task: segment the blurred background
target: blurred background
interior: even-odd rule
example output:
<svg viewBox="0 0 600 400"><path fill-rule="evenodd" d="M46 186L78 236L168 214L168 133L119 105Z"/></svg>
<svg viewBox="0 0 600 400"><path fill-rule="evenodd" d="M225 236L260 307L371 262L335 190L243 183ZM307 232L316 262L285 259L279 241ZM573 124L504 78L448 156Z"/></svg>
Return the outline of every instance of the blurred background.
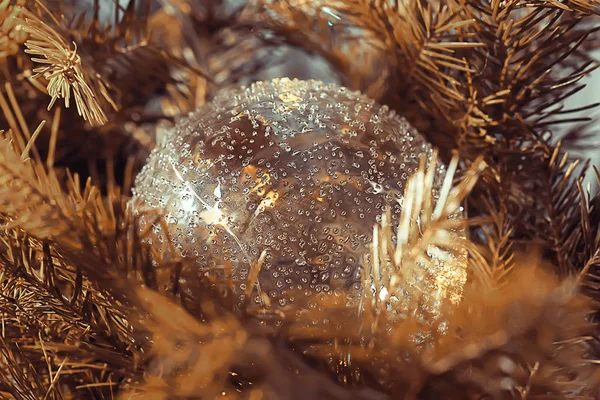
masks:
<svg viewBox="0 0 600 400"><path fill-rule="evenodd" d="M307 56L304 52L287 48L272 54L279 61L276 66L261 71L254 79L270 79L276 77L290 76L305 79L311 78L326 81L335 80L334 76L326 62L317 56ZM600 67L580 82L586 85L585 88L566 100L565 109L577 108L594 103L600 103ZM589 143L577 156L591 159L593 165L600 167L600 124L590 130L595 133L594 137L590 138ZM100 12L101 18L108 23L114 21L115 0L100 0L101 7ZM235 9L248 0L222 0L228 9ZM155 8L176 3L180 0L153 0ZM600 116L600 108L590 111L584 111L581 116L587 116L598 120ZM569 129L569 125L556 128L555 135L557 139ZM94 0L83 0L81 4L89 9L93 9ZM126 7L129 2L128 0L119 0L120 7ZM594 54L596 60L600 60L600 50ZM250 82L241 81L244 85Z"/></svg>
<svg viewBox="0 0 600 400"><path fill-rule="evenodd" d="M573 108L595 103L600 103L600 68L598 68L581 82L587 85L584 89L567 100L566 105L569 108ZM594 165L600 167L600 125L597 124L595 129L596 135L592 143L597 145L589 147L591 148L582 155L587 158L591 158ZM593 111L592 115L599 124L600 112L600 108ZM596 60L600 60L600 51L596 51L595 55Z"/></svg>

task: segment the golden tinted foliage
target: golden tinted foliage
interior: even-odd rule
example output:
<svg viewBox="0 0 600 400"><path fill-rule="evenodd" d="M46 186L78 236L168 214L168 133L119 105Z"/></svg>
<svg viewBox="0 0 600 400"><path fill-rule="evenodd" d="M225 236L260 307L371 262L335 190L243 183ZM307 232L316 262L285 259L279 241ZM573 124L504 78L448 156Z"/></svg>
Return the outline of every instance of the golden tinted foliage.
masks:
<svg viewBox="0 0 600 400"><path fill-rule="evenodd" d="M586 166L562 150L572 144L585 145L590 110L563 110L561 101L579 89L579 80L597 65L588 52L597 46L598 1L362 0L336 1L255 0L233 10L216 1L167 1L155 12L150 1L121 2L110 21L102 20L99 3L89 10L68 1L0 0L0 130L0 278L0 397L10 399L122 398L379 399L478 399L593 398L598 394L600 341L595 308L600 288L600 194L584 185ZM376 238L364 278L365 294L358 313L333 296L282 309L265 306L232 312L228 296L209 279L183 280L180 273L195 261L176 257L171 245L152 242L126 207L134 172L175 115L195 109L222 87L258 76L272 65L271 52L284 46L323 56L342 84L361 90L404 115L435 145L450 168L437 204L430 190L432 176L424 164L406 189L404 217L397 227L384 216L374 230ZM427 252L434 246L467 259L467 281L458 300L446 301L428 286ZM561 146L551 136L555 124L577 124ZM398 307L393 298L400 289L408 292ZM419 277L423 285L405 286L407 278ZM262 265L256 259L252 277ZM456 213L463 206L469 217Z"/></svg>

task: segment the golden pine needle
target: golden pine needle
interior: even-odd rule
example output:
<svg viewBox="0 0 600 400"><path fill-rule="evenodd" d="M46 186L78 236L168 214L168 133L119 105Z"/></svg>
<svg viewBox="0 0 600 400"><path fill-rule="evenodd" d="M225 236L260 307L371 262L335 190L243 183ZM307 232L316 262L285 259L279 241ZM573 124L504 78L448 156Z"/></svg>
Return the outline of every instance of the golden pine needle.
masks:
<svg viewBox="0 0 600 400"><path fill-rule="evenodd" d="M15 115L19 123L21 131L27 140L31 139L31 133L29 129L28 124L22 112L15 94L11 84L8 81L5 85L6 92Z"/></svg>
<svg viewBox="0 0 600 400"><path fill-rule="evenodd" d="M24 149L26 144L23 135L17 134L20 132L17 123L16 119L14 116L13 111L2 92L0 90L0 109L2 110L4 117L7 121L11 131L15 133L14 136L18 146L20 149Z"/></svg>
<svg viewBox="0 0 600 400"><path fill-rule="evenodd" d="M10 82L6 82L4 85L9 102L8 103L0 91L0 107L2 110L12 131L11 137L16 140L18 146L18 150L23 151L26 146L26 141L31 140L32 136L26 120L15 94L12 86ZM31 149L35 160L39 162L41 159L37 149L34 145Z"/></svg>
<svg viewBox="0 0 600 400"><path fill-rule="evenodd" d="M258 293L260 297L260 287L258 282L258 278L263 265L266 258L267 254L266 250L263 250L257 262L251 265L250 273L246 284L246 288L244 292L246 302L249 302L251 294L255 287L257 287Z"/></svg>
<svg viewBox="0 0 600 400"><path fill-rule="evenodd" d="M50 139L48 152L46 160L46 165L48 169L53 168L55 159L56 150L56 146L58 138L58 130L60 123L61 116L61 112L62 108L58 107L55 110L51 128L51 135Z"/></svg>
<svg viewBox="0 0 600 400"><path fill-rule="evenodd" d="M20 159L22 162L26 162L29 158L29 152L34 144L42 129L45 124L46 121L42 121L38 126L29 140L22 153Z"/></svg>

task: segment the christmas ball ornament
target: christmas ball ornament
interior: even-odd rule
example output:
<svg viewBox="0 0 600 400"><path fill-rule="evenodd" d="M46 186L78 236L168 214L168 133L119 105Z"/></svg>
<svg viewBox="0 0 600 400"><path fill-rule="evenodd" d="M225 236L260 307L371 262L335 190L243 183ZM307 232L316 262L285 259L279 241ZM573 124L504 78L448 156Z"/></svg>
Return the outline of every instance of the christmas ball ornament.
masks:
<svg viewBox="0 0 600 400"><path fill-rule="evenodd" d="M299 294L307 296L329 293L347 296L350 302L363 288L362 277L375 223L387 212L393 225L397 224L402 206L402 198L407 180L418 169L421 156L432 154L431 146L402 118L359 93L332 84L284 79L277 79L221 92L214 100L179 120L174 129L162 138L137 178L132 202L135 208L156 208L164 210L165 224L155 223L153 228L157 238L164 241L164 228L182 256L195 256L197 269L184 273L184 280L209 273L222 278L230 271L234 291L242 302L245 294L258 303L266 293L272 303L283 307L297 300ZM247 287L252 267L260 259L260 267L254 288ZM441 186L444 166L438 163L436 185ZM432 263L432 268L444 269L444 263ZM465 276L464 267L458 273Z"/></svg>

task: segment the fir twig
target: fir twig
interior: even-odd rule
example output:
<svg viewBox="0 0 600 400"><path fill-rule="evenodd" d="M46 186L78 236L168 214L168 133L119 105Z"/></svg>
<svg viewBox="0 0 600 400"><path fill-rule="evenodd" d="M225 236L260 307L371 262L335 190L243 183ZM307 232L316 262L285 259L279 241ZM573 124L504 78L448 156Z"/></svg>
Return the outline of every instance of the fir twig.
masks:
<svg viewBox="0 0 600 400"><path fill-rule="evenodd" d="M66 107L70 107L71 90L74 97L78 113L86 120L93 124L103 124L107 122L107 117L97 99L96 95L88 83L90 78L85 75L81 58L77 51L77 45L74 41L72 49L56 31L31 13L24 12L24 22L21 28L30 35L25 44L28 49L24 51L33 56L32 61L46 65L34 69L32 79L43 77L48 81L47 90L52 99L47 109L51 109L57 99L64 98ZM113 102L107 92L103 90L102 95L109 101Z"/></svg>

